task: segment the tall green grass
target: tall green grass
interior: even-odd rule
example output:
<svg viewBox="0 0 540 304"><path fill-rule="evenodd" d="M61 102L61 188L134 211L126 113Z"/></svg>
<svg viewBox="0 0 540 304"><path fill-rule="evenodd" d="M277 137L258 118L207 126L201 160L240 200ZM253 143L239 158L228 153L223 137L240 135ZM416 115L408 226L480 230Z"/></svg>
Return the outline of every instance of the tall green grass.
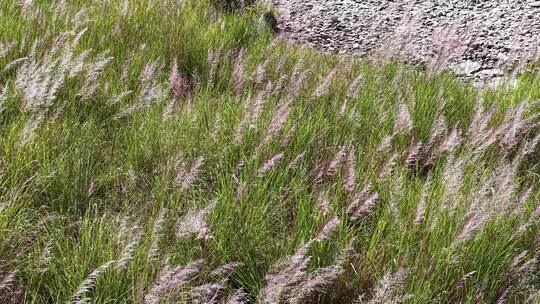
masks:
<svg viewBox="0 0 540 304"><path fill-rule="evenodd" d="M265 8L256 4L239 11L225 11L210 1L2 1L0 7L0 300L9 303L93 302L97 303L192 302L225 303L364 303L429 303L517 303L538 301L538 181L537 116L540 82L534 68L524 73L514 86L479 90L443 71L432 77L404 64L323 54L274 38L264 21Z"/></svg>

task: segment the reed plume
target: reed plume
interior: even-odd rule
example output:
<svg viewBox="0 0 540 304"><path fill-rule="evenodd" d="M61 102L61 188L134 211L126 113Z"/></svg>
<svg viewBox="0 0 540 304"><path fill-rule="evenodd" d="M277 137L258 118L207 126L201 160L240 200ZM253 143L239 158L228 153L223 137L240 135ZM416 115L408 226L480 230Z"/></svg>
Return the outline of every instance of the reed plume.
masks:
<svg viewBox="0 0 540 304"><path fill-rule="evenodd" d="M354 190L356 186L356 166L355 162L356 156L356 148L352 145L348 148L345 160L343 178L343 183L345 190L350 192Z"/></svg>
<svg viewBox="0 0 540 304"><path fill-rule="evenodd" d="M272 170L279 162L282 158L283 158L284 154L283 152L279 152L271 158L265 161L262 165L258 171L258 175L262 175Z"/></svg>
<svg viewBox="0 0 540 304"><path fill-rule="evenodd" d="M258 299L260 303L269 303L267 304L279 303L285 299L290 297L290 293L295 289L293 288L306 279L308 275L307 271L310 258L307 253L311 244L309 241L308 243L300 245L296 250L293 255L285 258L272 266L271 270L266 275L264 281L265 283L259 294Z"/></svg>
<svg viewBox="0 0 540 304"><path fill-rule="evenodd" d="M157 278L151 286L149 291L144 298L144 303L160 303L174 301L181 289L197 275L200 273L203 262L203 260L198 259L191 262L184 266L171 267L169 266L162 270Z"/></svg>
<svg viewBox="0 0 540 304"><path fill-rule="evenodd" d="M328 94L332 81L337 71L336 69L331 69L328 74L323 78L315 89L313 93L313 97L321 97L324 95Z"/></svg>
<svg viewBox="0 0 540 304"><path fill-rule="evenodd" d="M112 260L100 266L91 272L83 281L79 286L71 298L71 303L78 303L78 301L84 300L84 295L92 291L95 287L96 282L108 269L110 267L116 263L116 261Z"/></svg>
<svg viewBox="0 0 540 304"><path fill-rule="evenodd" d="M189 237L195 235L197 239L206 240L211 238L210 229L207 223L206 218L207 214L211 212L215 205L215 202L211 202L209 205L202 209L195 211L190 211L176 223L176 234L177 238L181 240Z"/></svg>
<svg viewBox="0 0 540 304"><path fill-rule="evenodd" d="M164 233L162 233L168 212L168 209L162 208L159 213L158 216L155 220L153 225L151 239L150 246L148 250L148 256L149 260L154 261L158 258L159 254L159 243Z"/></svg>

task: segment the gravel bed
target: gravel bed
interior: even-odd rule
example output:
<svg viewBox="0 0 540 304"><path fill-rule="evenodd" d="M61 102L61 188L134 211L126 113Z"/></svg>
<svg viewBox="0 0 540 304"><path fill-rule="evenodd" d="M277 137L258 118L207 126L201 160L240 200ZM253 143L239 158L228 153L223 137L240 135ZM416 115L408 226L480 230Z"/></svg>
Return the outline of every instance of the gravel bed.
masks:
<svg viewBox="0 0 540 304"><path fill-rule="evenodd" d="M481 81L500 78L507 71L521 66L526 62L536 57L540 36L540 1L520 0L457 0L439 1L431 0L423 1L357 0L269 0L277 12L278 28L288 37L316 48L331 52L380 57L401 56L409 61L428 63L428 67L434 70L443 67L449 67L459 74Z"/></svg>

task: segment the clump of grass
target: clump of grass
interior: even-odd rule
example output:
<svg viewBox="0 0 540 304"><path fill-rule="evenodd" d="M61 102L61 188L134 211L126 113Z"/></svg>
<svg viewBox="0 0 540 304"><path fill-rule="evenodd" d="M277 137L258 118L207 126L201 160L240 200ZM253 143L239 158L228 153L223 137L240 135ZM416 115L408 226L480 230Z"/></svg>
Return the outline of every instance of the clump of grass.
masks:
<svg viewBox="0 0 540 304"><path fill-rule="evenodd" d="M272 30L263 22L265 9L255 4L238 12L217 8L214 1L157 1L61 2L5 1L0 4L0 140L0 299L17 303L68 302L159 303L165 301L223 303L394 303L461 302L480 303L533 301L538 298L538 166L538 75L530 71L517 79L516 86L480 90L437 68L427 74L393 60L352 59L313 51L272 36Z"/></svg>

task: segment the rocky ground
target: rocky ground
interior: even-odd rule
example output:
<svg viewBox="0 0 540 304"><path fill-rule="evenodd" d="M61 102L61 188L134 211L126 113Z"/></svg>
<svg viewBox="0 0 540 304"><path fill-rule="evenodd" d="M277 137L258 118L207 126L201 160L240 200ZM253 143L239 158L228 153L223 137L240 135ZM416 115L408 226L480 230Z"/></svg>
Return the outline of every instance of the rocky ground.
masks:
<svg viewBox="0 0 540 304"><path fill-rule="evenodd" d="M507 71L520 66L535 56L540 36L540 1L520 0L449 0L445 1L429 0L396 1L390 0L269 0L276 9L279 28L286 36L326 51L361 55L372 54L383 57L400 55L409 60L428 63L428 68L450 67L459 74L471 77L478 81L498 79Z"/></svg>

